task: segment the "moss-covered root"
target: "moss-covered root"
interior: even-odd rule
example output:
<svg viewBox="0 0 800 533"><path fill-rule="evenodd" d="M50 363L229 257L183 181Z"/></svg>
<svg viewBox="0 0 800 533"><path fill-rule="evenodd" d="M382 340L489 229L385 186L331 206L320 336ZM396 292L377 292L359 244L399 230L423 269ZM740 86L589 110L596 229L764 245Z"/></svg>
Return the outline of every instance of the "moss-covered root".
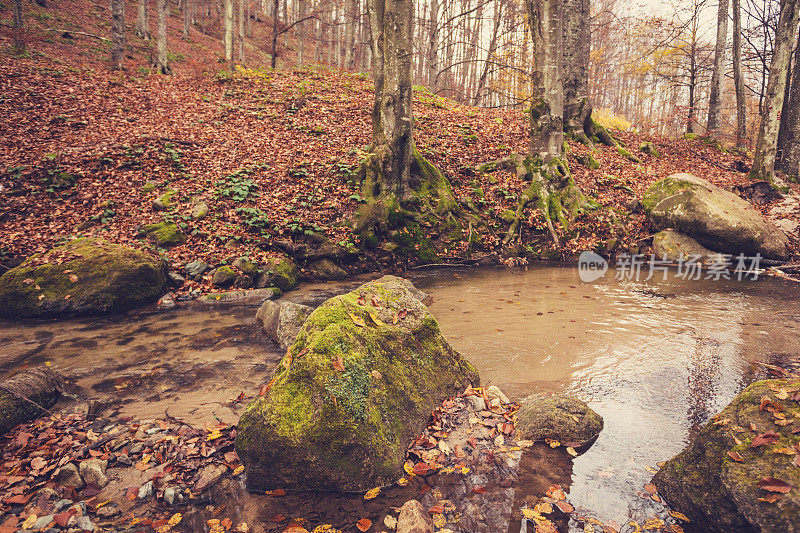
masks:
<svg viewBox="0 0 800 533"><path fill-rule="evenodd" d="M619 144L604 127L591 118L592 132L592 136L594 141L599 142L605 145L615 147Z"/></svg>
<svg viewBox="0 0 800 533"><path fill-rule="evenodd" d="M618 145L616 149L618 154L622 157L634 163L641 163L641 159L623 147Z"/></svg>
<svg viewBox="0 0 800 533"><path fill-rule="evenodd" d="M46 368L34 368L19 373L0 383L0 434L4 434L15 425L29 421L41 415L54 405L60 396L64 381L62 377L50 369Z"/></svg>

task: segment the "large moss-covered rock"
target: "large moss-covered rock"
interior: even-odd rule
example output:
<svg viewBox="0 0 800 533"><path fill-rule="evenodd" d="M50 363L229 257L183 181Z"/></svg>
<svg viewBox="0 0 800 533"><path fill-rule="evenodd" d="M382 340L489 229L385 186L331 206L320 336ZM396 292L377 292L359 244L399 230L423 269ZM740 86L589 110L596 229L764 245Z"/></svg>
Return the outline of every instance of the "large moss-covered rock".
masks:
<svg viewBox="0 0 800 533"><path fill-rule="evenodd" d="M652 245L654 254L660 259L664 259L675 262L692 258L696 258L697 262L702 263L708 263L713 262L715 258L719 259L720 253L709 250L701 245L694 239L673 230L664 230L654 235Z"/></svg>
<svg viewBox="0 0 800 533"><path fill-rule="evenodd" d="M594 441L603 428L603 419L584 402L568 396L560 395L534 394L523 400L521 407L517 414L515 433L518 438L538 441L550 439L573 446L581 447Z"/></svg>
<svg viewBox="0 0 800 533"><path fill-rule="evenodd" d="M673 174L650 187L640 202L657 229L674 229L695 239L704 246L715 251L735 254L742 253L752 255L759 253L764 257L783 260L788 257L788 240L785 234L765 218L749 203L732 193L717 187L704 180L689 174Z"/></svg>
<svg viewBox="0 0 800 533"><path fill-rule="evenodd" d="M278 288L282 291L288 291L295 287L298 283L299 269L295 263L287 256L280 256L269 259L265 263L262 272L257 282L259 288L263 287L274 286Z"/></svg>
<svg viewBox="0 0 800 533"><path fill-rule="evenodd" d="M307 318L297 338L279 365L268 393L250 405L239 421L236 449L247 469L247 485L251 490L282 489L362 491L394 482L401 476L407 444L424 427L432 410L446 397L479 380L476 370L452 348L442 336L436 320L418 298L420 294L408 281L392 276L384 276L353 291L326 301Z"/></svg>
<svg viewBox="0 0 800 533"><path fill-rule="evenodd" d="M775 422L800 418L800 404L794 399L800 389L800 380L761 380L746 388L721 412L702 428L689 446L680 454L666 462L653 480L661 495L673 508L685 514L696 524L702 524L706 530L718 532L749 532L754 531L790 533L800 531L800 468L793 465L795 457L793 447L800 444L800 434L795 434L797 421L782 425ZM767 476L792 485L788 493L782 495L762 489L758 483ZM781 497L773 502L761 500L776 496ZM754 441L761 434L764 445Z"/></svg>
<svg viewBox="0 0 800 533"><path fill-rule="evenodd" d="M80 239L28 259L19 266L0 276L0 315L13 317L52 316L67 314L89 314L125 311L156 301L167 289L167 266L164 261L129 247L88 239Z"/></svg>

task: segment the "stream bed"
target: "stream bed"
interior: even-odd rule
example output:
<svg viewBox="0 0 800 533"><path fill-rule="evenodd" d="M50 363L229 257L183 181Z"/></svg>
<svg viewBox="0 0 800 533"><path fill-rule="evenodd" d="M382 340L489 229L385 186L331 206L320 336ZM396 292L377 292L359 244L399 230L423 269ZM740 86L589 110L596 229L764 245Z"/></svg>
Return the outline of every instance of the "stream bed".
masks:
<svg viewBox="0 0 800 533"><path fill-rule="evenodd" d="M630 520L641 523L652 517L669 518L666 508L643 491L658 465L683 449L696 429L727 404L746 385L765 376L754 370L752 362L776 362L794 356L800 331L799 284L769 278L756 281L687 281L675 278L636 282L616 281L612 274L591 283L582 283L575 267L539 266L526 269L451 269L410 274L416 286L430 294L428 305L452 345L477 366L484 385L497 385L516 402L534 392L561 392L583 399L605 419L605 427L594 446L571 462L563 451L532 447L522 456L514 484L501 483L490 494L473 494L462 478L445 476L432 487L415 484L386 491L377 499L366 502L356 494L291 494L279 499L248 494L241 483L229 482L216 488L212 499L224 501L235 523L246 521L258 531L283 531L277 516L304 516L310 525L332 521L347 532L358 519L370 516L377 532L387 509L415 496L426 504L444 499L458 500L462 531L520 531L520 521L511 516L528 494L546 490L549 484L559 484L582 517L593 517L622 531ZM235 424L247 402L235 402L242 392L252 395L270 377L282 354L258 329L253 306L217 307L147 311L112 317L0 323L0 376L5 377L28 366L47 364L70 378L79 397L99 400L109 414L143 419L169 416L199 427L219 422ZM346 282L309 284L283 297L313 306L370 278L366 275ZM581 531L583 522L573 519L559 524L563 531ZM202 530L202 512L186 524ZM491 485L493 472L474 472Z"/></svg>

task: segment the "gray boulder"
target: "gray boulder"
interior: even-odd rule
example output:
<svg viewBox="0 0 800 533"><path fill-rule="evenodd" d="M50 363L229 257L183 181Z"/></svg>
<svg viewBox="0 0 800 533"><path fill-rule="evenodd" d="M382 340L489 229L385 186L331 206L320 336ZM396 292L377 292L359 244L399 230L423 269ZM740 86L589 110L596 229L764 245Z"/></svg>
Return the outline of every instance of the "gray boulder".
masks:
<svg viewBox="0 0 800 533"><path fill-rule="evenodd" d="M321 259L311 263L308 268L314 278L324 280L338 280L347 277L348 273L335 263L329 259Z"/></svg>
<svg viewBox="0 0 800 533"><path fill-rule="evenodd" d="M603 428L603 419L584 402L574 398L562 395L556 395L534 394L523 400L521 407L517 413L517 419L515 430L517 438L536 441L547 439L552 439L563 444L581 448L593 442L597 437Z"/></svg>
<svg viewBox="0 0 800 533"><path fill-rule="evenodd" d="M697 240L700 244L712 250L733 254L743 253L749 255L759 253L764 257L774 259L786 259L789 254L789 242L785 234L772 223L764 218L751 204L739 197L691 174L673 174L650 187L641 200L642 206L657 229L674 229Z"/></svg>
<svg viewBox="0 0 800 533"><path fill-rule="evenodd" d="M288 302L278 302L266 300L256 313L256 318L269 338L278 344L282 350L286 350L295 340L304 322L314 309L305 305Z"/></svg>
<svg viewBox="0 0 800 533"><path fill-rule="evenodd" d="M712 262L713 258L720 256L719 252L714 252L704 247L692 238L670 229L657 233L653 238L653 253L660 259L664 258L671 261L676 262L687 259L691 256L696 256L699 263L707 263Z"/></svg>

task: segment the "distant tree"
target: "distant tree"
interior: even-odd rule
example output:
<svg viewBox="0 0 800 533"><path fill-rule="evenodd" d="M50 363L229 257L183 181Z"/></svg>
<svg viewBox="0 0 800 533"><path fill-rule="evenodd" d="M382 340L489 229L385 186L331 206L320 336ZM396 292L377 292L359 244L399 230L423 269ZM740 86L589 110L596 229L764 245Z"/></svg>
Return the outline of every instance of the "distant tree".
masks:
<svg viewBox="0 0 800 533"><path fill-rule="evenodd" d="M234 27L234 11L233 0L223 0L223 13L224 21L223 36L224 50L226 63L233 69Z"/></svg>
<svg viewBox="0 0 800 533"><path fill-rule="evenodd" d="M163 74L171 74L171 69L168 62L167 23L167 18L168 0L156 0L157 10L157 53L156 66L159 72Z"/></svg>
<svg viewBox="0 0 800 533"><path fill-rule="evenodd" d="M149 17L148 0L139 0L137 8L137 19L136 26L137 34L146 41L149 41L151 37L149 29Z"/></svg>
<svg viewBox="0 0 800 533"><path fill-rule="evenodd" d="M780 124L779 115L783 105L787 80L787 72L790 67L790 60L797 36L796 30L800 11L800 0L782 0L780 15L773 46L773 51L757 142L752 168L750 172L750 179L765 179L776 185L781 185L775 178L775 162Z"/></svg>
<svg viewBox="0 0 800 533"><path fill-rule="evenodd" d="M188 42L189 36L189 32L191 25L192 0L182 0L183 29L183 40Z"/></svg>
<svg viewBox="0 0 800 533"><path fill-rule="evenodd" d="M240 62L244 63L245 59L244 46L245 33L245 29L244 6L245 0L238 0L238 58Z"/></svg>
<svg viewBox="0 0 800 533"><path fill-rule="evenodd" d="M124 50L126 42L125 23L125 0L111 0L112 22L112 39L111 62L113 70L121 67L124 54Z"/></svg>
<svg viewBox="0 0 800 533"><path fill-rule="evenodd" d="M23 27L24 29L22 10L22 0L14 0L13 24L14 40L14 48L21 52L25 50L26 46L25 40L23 34Z"/></svg>
<svg viewBox="0 0 800 533"><path fill-rule="evenodd" d="M715 51L709 99L709 105L706 132L707 134L716 135L720 127L720 110L722 98L722 84L724 76L725 58L727 39L728 17L728 0L718 0L718 8L717 27Z"/></svg>
<svg viewBox="0 0 800 533"><path fill-rule="evenodd" d="M746 111L745 84L742 76L741 35L742 37L740 0L732 0L733 20L733 74L736 97L736 113L737 117L736 140L737 147L742 147L746 145L747 141L746 132Z"/></svg>

